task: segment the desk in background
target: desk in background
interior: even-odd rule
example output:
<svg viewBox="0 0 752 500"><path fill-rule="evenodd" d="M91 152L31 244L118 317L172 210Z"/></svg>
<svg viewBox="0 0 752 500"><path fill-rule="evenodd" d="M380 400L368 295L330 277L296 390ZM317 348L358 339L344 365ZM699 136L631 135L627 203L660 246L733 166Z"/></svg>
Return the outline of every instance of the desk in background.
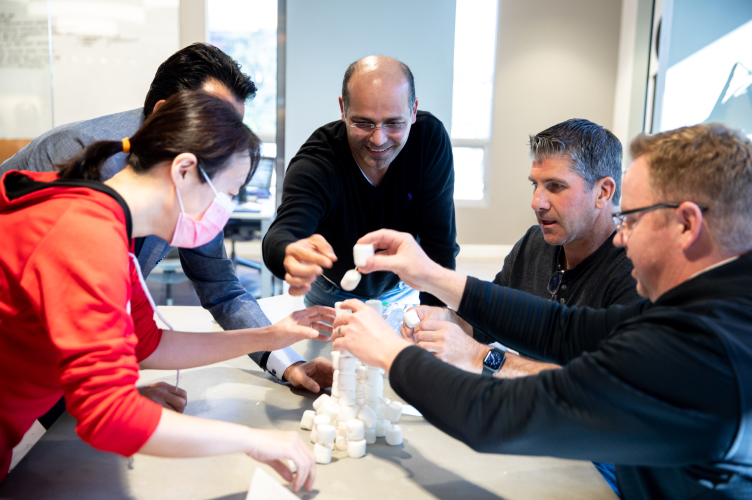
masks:
<svg viewBox="0 0 752 500"><path fill-rule="evenodd" d="M436 429L422 418L402 416L404 444L397 447L387 446L382 438L367 447L367 457L334 459L331 464L318 466L314 493L300 494L301 498L324 500L344 499L381 500L393 498L457 500L568 499L612 499L616 497L591 463L550 458L481 454ZM82 442L74 432L75 421L65 412L0 486L0 499L114 499L193 499L244 500L254 471L260 466L281 483L281 478L270 468L240 454L194 459L167 459L136 455L133 470L128 469L127 460L120 456L97 451ZM310 432L300 430L299 423L304 410L310 409L316 395L280 384L264 373L246 355L226 362L182 371L181 386L188 391L187 415L235 422L255 427L297 431L307 444ZM199 307L159 307L177 329L197 331L220 330L207 311ZM270 320L276 321L303 305L300 297L278 296L258 301ZM326 342L304 341L293 347L309 359L318 355L328 356L332 346ZM174 384L175 371L143 370L140 383L163 381ZM385 396L400 400L386 384Z"/></svg>
<svg viewBox="0 0 752 500"><path fill-rule="evenodd" d="M247 202L240 205L230 216L230 220L240 224L247 224L260 230L260 238L263 239L270 226L274 214L275 206L275 201L273 197L263 199L259 199L254 202ZM273 275L264 264L262 259L260 263L261 282L262 288L261 297L271 297L273 294Z"/></svg>

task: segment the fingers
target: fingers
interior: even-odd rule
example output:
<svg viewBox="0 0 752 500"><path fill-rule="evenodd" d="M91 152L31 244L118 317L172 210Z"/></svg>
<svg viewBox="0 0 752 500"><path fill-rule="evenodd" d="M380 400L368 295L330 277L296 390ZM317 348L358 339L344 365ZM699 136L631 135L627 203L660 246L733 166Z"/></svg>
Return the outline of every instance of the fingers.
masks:
<svg viewBox="0 0 752 500"><path fill-rule="evenodd" d="M315 234L308 238L308 239L315 247L319 252L328 258L332 261L338 260L334 251L330 244L326 240L323 236L318 234Z"/></svg>
<svg viewBox="0 0 752 500"><path fill-rule="evenodd" d="M332 328L331 324L320 322L315 322L311 324L311 327L319 331L323 331L331 334L332 332ZM325 337L327 341L328 339L329 338L324 335L321 336ZM323 339L318 339L321 340Z"/></svg>
<svg viewBox="0 0 752 500"><path fill-rule="evenodd" d="M168 392L163 395L164 401L172 407L176 411L182 414L187 404L186 399L176 395Z"/></svg>
<svg viewBox="0 0 752 500"><path fill-rule="evenodd" d="M292 482L294 478L293 479L293 474L288 465L284 463L280 460L273 460L268 462L268 466L269 465L288 482Z"/></svg>
<svg viewBox="0 0 752 500"><path fill-rule="evenodd" d="M396 249L404 241L406 237L412 239L412 236L407 233L402 233L392 230L382 229L368 234L360 238L357 242L357 244L373 244L376 249Z"/></svg>
<svg viewBox="0 0 752 500"><path fill-rule="evenodd" d="M292 296L300 296L304 295L310 291L311 290L311 286L309 285L305 285L307 286L290 286L288 293Z"/></svg>
<svg viewBox="0 0 752 500"><path fill-rule="evenodd" d="M288 272L285 275L285 281L292 286L306 286L315 281L317 276L322 273L317 270L313 270L312 272L299 275ZM289 271L289 267L285 264L285 269Z"/></svg>
<svg viewBox="0 0 752 500"><path fill-rule="evenodd" d="M310 391L314 393L318 393L320 391L320 387L318 383L313 379L306 374L303 370L300 369L301 375L299 379L300 384Z"/></svg>

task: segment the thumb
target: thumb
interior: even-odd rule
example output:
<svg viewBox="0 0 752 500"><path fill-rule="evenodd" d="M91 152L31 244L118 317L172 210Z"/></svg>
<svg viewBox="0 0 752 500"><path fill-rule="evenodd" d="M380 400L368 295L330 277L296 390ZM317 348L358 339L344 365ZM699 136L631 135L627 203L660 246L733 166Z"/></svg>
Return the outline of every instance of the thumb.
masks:
<svg viewBox="0 0 752 500"><path fill-rule="evenodd" d="M303 373L302 380L299 381L305 388L314 393L318 393L320 390L320 386L310 377L307 374Z"/></svg>
<svg viewBox="0 0 752 500"><path fill-rule="evenodd" d="M366 266L361 266L357 269L366 274L377 271L391 271L399 274L401 266L399 264L401 257L396 255L387 255L382 252L368 258Z"/></svg>

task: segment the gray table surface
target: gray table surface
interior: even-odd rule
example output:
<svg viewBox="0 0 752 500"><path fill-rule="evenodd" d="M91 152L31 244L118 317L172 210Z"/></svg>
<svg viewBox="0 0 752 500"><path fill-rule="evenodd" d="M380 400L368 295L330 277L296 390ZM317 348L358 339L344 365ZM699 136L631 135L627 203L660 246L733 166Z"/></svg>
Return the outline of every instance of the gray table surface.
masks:
<svg viewBox="0 0 752 500"><path fill-rule="evenodd" d="M421 417L403 417L399 424L403 427L404 444L396 447L387 446L383 438L368 446L365 458L353 459L335 450L331 464L318 466L314 491L299 493L300 498L323 500L336 499L384 499L398 496L411 499L615 499L614 495L591 463L550 458L481 454L439 431ZM75 433L75 421L66 413L45 434L0 486L0 499L190 499L245 500L253 470L260 466L282 484L282 480L272 469L241 454L195 459L165 459L136 454L132 471L124 457L95 450L80 440ZM181 372L181 386L188 390L189 402L185 413L198 417L234 422L254 427L297 431L308 444L310 432L298 428L304 410L309 409L316 395L278 383L261 371L247 356ZM198 331L219 328L202 308L161 308L176 327ZM259 301L268 315L274 322L301 302L295 299L275 297ZM319 355L329 356L330 344L316 341L305 341L294 347L309 359ZM143 370L140 383L175 382L175 371ZM384 392L387 397L399 399L387 384Z"/></svg>

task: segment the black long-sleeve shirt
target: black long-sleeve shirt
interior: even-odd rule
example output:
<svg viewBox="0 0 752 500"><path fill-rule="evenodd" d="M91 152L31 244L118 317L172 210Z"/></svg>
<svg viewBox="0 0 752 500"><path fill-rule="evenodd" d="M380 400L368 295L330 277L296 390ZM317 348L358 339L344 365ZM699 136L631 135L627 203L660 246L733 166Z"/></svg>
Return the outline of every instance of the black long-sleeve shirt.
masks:
<svg viewBox="0 0 752 500"><path fill-rule="evenodd" d="M379 186L372 186L356 163L348 143L345 123L338 121L327 124L315 131L291 161L284 180L282 201L276 218L263 240L263 256L266 266L281 280L285 274L283 263L287 244L319 233L331 244L338 259L332 268L324 271L326 276L337 284L348 270L354 268L353 247L359 238L372 231L387 228L412 234L431 259L449 269L455 269L455 258L459 250L456 240L455 212L453 199L454 183L453 157L450 140L442 123L429 112L418 111L416 121L412 126L404 147L392 162ZM394 288L399 282L398 276L390 272L377 272L362 276L359 284L352 293L364 297L377 297ZM421 303L440 305L439 301L428 294L421 293Z"/></svg>
<svg viewBox="0 0 752 500"><path fill-rule="evenodd" d="M389 377L393 388L437 427L482 452L550 456L615 463L619 487L624 498L752 498L752 255L747 254L734 261L706 272L666 292L653 304L647 302L598 310L565 306L527 294L469 278L458 310L503 343L526 354L560 364L565 367L511 381L468 374L436 359L433 355L417 347L406 348L395 360Z"/></svg>
<svg viewBox="0 0 752 500"><path fill-rule="evenodd" d="M612 305L629 305L643 300L636 291L636 282L631 275L633 267L626 255L625 249L613 245L614 232L603 244L575 267L564 272L558 291L553 297L547 289L551 276L561 268L563 246L547 244L539 226L535 225L531 227L515 245L504 261L503 268L496 276L492 283L529 293L538 297L549 299L571 306L584 306L594 308L606 308ZM484 343L491 343L495 340L478 328L472 333L475 339Z"/></svg>

